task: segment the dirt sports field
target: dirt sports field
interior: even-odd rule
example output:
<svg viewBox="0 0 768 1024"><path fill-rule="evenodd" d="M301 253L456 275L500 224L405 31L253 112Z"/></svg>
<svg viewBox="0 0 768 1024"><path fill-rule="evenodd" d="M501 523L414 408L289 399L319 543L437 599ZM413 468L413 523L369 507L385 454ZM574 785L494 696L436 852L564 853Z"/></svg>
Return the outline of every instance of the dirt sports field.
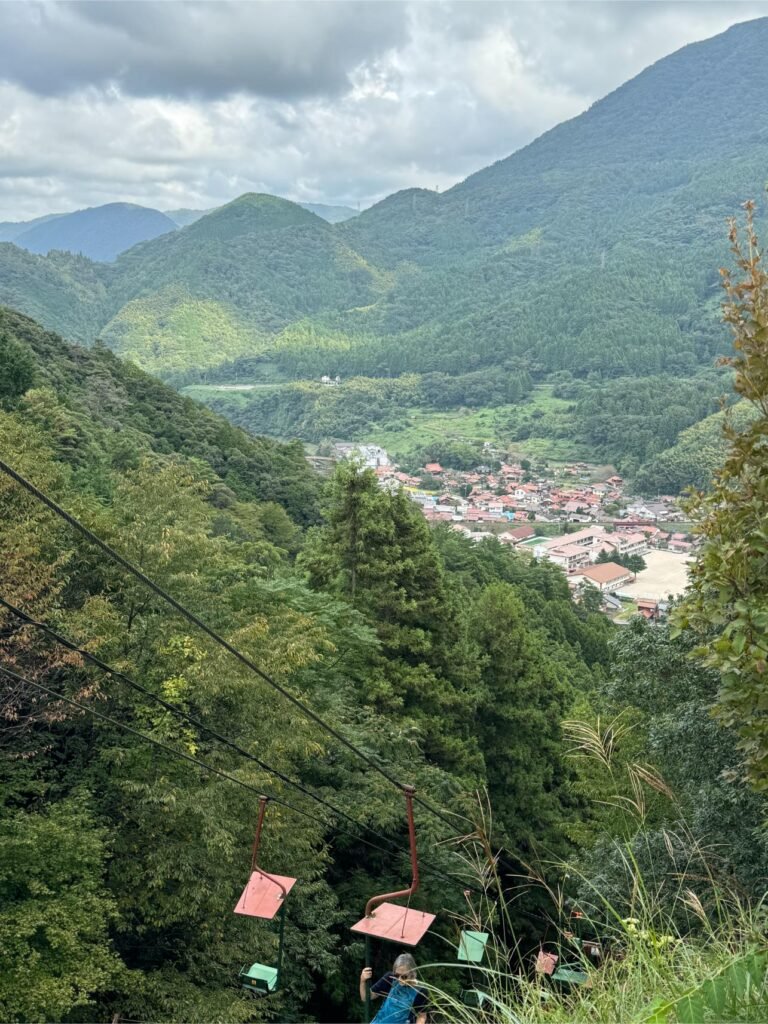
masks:
<svg viewBox="0 0 768 1024"><path fill-rule="evenodd" d="M666 551L652 551L643 555L647 568L637 575L635 582L621 589L620 594L635 599L643 597L658 599L665 598L669 595L680 595L687 585L689 555Z"/></svg>

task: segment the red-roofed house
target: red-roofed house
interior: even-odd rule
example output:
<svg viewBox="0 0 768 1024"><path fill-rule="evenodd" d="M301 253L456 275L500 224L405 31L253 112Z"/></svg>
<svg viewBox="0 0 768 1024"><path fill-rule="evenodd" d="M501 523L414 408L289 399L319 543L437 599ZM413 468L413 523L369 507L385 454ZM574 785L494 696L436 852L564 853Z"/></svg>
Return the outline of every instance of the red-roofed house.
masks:
<svg viewBox="0 0 768 1024"><path fill-rule="evenodd" d="M660 616L659 608L659 604L657 600L653 598L638 598L637 602L637 611L646 619L652 621L658 620Z"/></svg>
<svg viewBox="0 0 768 1024"><path fill-rule="evenodd" d="M534 528L529 525L524 525L506 531L499 536L501 540L517 544L524 540L534 537L536 532Z"/></svg>

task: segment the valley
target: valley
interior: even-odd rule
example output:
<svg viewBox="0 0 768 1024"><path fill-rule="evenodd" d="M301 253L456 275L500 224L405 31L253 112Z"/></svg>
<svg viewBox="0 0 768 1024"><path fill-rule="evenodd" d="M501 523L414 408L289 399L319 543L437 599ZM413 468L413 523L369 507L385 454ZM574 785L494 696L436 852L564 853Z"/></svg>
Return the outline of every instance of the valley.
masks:
<svg viewBox="0 0 768 1024"><path fill-rule="evenodd" d="M3 120L0 260L0 1019L25 1024L331 1024L362 1019L381 1024L752 1024L768 1020L768 267L768 106L768 17L737 23L733 5L532 3L278 4L50 4L0 5Z"/></svg>
<svg viewBox="0 0 768 1024"><path fill-rule="evenodd" d="M352 217L331 223L309 209L268 194L248 193L199 217L181 210L176 229L142 241L104 263L60 251L38 256L9 242L0 243L0 301L83 345L99 341L176 387L184 388L255 433L319 444L336 440L376 439L401 457L445 437L460 445L494 441L541 457L611 462L645 494L705 485L723 447L686 443L685 432L707 422L731 387L730 375L715 365L729 344L719 320L718 268L729 259L724 223L741 201L755 197L757 227L768 225L762 182L768 157L763 110L746 109L741 100L747 81L758 95L764 83L768 19L760 19L663 59L574 119L442 193L407 188ZM281 390L219 391L217 385L272 382ZM343 399L323 394L320 380L341 377ZM29 230L62 230L56 217ZM718 90L708 88L716 66Z"/></svg>

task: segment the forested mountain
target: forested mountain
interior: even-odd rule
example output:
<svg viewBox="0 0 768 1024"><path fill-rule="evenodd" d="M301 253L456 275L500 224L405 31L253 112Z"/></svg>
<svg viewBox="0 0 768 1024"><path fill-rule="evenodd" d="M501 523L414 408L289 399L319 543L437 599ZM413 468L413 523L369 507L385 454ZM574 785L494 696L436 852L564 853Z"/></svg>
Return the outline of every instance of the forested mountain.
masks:
<svg viewBox="0 0 768 1024"><path fill-rule="evenodd" d="M15 240L18 236L36 226L57 218L61 214L49 214L27 221L10 221L0 222L0 242L11 241Z"/></svg>
<svg viewBox="0 0 768 1024"><path fill-rule="evenodd" d="M125 673L138 687L100 672L6 608L0 611L0 893L3 899L0 1013L5 1020L99 1020L119 1014L137 1020L295 1019L321 1005L323 1019L346 1019L354 1012L361 948L347 932L372 893L397 888L407 870L402 794L235 660L4 475L0 473L0 597ZM518 856L567 849L566 823L578 808L559 724L571 705L606 675L608 624L602 616L574 605L558 569L521 559L495 541L478 547L448 531L433 534L407 497L385 493L372 473L341 470L321 503L299 447L252 439L100 347L72 348L22 315L0 311L0 456L154 578L381 765L439 803L473 815L475 788L487 787L498 806L493 828ZM287 803L269 809L263 851L267 864L300 877L288 911L286 963L281 994L265 1008L239 996L236 975L243 961L274 958L273 936L232 912L247 874L258 794L265 791ZM419 808L423 892L427 906L461 910L465 863L443 844L444 823ZM446 915L423 955L439 960L453 927ZM522 932L535 942L529 919L514 911Z"/></svg>
<svg viewBox="0 0 768 1024"><path fill-rule="evenodd" d="M294 204L268 196L246 195L178 231L136 246L106 268L55 255L38 262L9 245L0 247L0 299L87 343L99 337L117 352L176 382L200 380L199 375L231 363L232 379L313 379L325 373L369 377L485 371L501 379L548 381L565 372L577 380L685 378L711 365L728 341L718 321L718 268L729 259L723 221L748 197L758 198L758 227L767 219L762 189L768 164L768 112L742 98L768 92L768 18L737 25L707 42L691 45L654 65L582 114L442 194L416 189L396 194L343 224L331 225ZM600 456L641 461L673 443L666 430L632 452L621 447L629 432L617 429L618 450ZM685 412L680 430L695 421ZM299 420L288 431L302 433Z"/></svg>
<svg viewBox="0 0 768 1024"><path fill-rule="evenodd" d="M206 462L220 479L222 501L260 499L279 502L298 523L311 523L317 519L318 481L307 465L300 444L286 445L246 434L207 409L175 392L132 364L119 360L103 345L88 349L68 345L24 316L0 306L0 381L6 403L19 393L28 393L25 416L43 431L56 458L75 467L85 464L93 481L113 463L124 465L151 454L166 455L173 453Z"/></svg>
<svg viewBox="0 0 768 1024"><path fill-rule="evenodd" d="M112 203L58 216L36 223L13 238L15 245L37 254L46 254L52 250L60 250L82 255L96 261L112 261L121 252L141 242L174 230L176 226L170 218L156 210L128 203Z"/></svg>
<svg viewBox="0 0 768 1024"><path fill-rule="evenodd" d="M350 207L334 205L307 203L297 203L304 209L315 214L330 223L337 223L349 219L358 215L358 211ZM185 227L209 213L213 212L215 208L201 210L195 209L181 209L164 211L168 217L172 219L177 226ZM0 233L4 226L0 225Z"/></svg>

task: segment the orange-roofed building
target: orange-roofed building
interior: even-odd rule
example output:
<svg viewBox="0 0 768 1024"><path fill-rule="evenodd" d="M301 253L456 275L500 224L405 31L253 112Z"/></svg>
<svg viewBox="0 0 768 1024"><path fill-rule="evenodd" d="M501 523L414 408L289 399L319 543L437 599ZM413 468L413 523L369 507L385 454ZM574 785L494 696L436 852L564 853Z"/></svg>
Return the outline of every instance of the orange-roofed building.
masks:
<svg viewBox="0 0 768 1024"><path fill-rule="evenodd" d="M602 592L612 592L633 582L635 578L634 574L624 567L615 563L610 562L595 564L581 570L581 575Z"/></svg>

